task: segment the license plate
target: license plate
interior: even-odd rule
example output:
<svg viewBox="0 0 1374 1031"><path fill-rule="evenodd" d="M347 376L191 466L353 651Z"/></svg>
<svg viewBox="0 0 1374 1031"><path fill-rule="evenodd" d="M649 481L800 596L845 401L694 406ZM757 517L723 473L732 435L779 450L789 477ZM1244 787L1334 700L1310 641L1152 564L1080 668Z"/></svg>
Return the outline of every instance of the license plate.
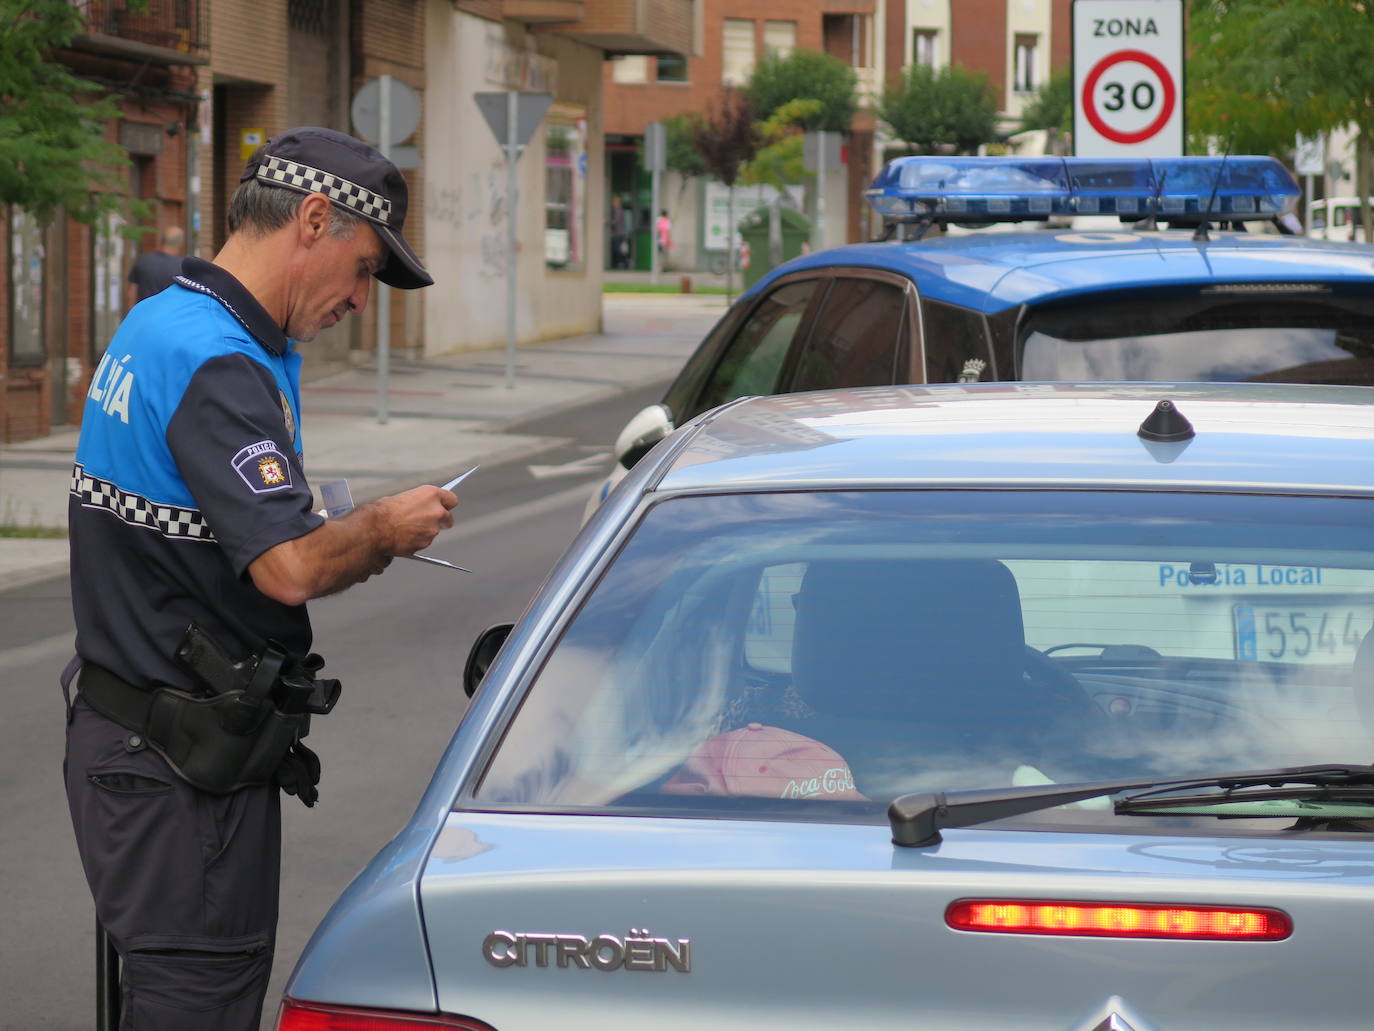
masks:
<svg viewBox="0 0 1374 1031"><path fill-rule="evenodd" d="M1323 664L1348 664L1352 662L1366 634L1374 623L1368 604L1311 604L1295 601L1291 603L1257 605L1243 602L1233 606L1236 658L1241 660Z"/></svg>

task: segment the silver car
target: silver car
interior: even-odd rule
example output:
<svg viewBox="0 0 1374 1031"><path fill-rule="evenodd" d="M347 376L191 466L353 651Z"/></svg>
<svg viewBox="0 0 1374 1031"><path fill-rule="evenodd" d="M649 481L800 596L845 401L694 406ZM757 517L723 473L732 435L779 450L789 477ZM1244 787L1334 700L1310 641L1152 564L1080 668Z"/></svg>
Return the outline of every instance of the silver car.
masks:
<svg viewBox="0 0 1374 1031"><path fill-rule="evenodd" d="M465 673L474 698L413 817L331 909L290 978L279 1028L654 1029L1014 1028L1019 1029L1343 1029L1369 1026L1367 942L1374 884L1374 438L1374 393L1359 387L1130 384L976 384L875 388L744 399L706 413L661 442L608 498L554 570L520 624L482 635Z"/></svg>

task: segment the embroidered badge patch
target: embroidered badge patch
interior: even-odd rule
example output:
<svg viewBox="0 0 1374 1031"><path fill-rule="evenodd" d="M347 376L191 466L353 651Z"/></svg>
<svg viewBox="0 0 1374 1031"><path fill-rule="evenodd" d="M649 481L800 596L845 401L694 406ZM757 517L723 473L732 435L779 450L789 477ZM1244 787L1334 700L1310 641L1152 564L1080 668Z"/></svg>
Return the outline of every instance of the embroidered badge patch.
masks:
<svg viewBox="0 0 1374 1031"><path fill-rule="evenodd" d="M274 441L264 440L244 448L232 460L232 466L248 487L256 493L268 493L292 487L290 464L285 456L279 451Z"/></svg>
<svg viewBox="0 0 1374 1031"><path fill-rule="evenodd" d="M295 438L295 422L291 406L284 392L279 389L279 399L283 414L287 437L293 441Z"/></svg>

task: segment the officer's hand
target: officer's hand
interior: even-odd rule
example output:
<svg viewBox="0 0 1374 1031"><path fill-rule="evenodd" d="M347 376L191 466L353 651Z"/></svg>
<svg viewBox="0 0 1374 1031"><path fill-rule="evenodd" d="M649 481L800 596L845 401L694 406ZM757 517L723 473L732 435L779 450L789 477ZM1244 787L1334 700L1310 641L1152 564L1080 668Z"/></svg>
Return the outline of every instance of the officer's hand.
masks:
<svg viewBox="0 0 1374 1031"><path fill-rule="evenodd" d="M410 555L429 546L441 530L452 527L454 520L450 510L457 505L458 499L455 493L430 485L423 485L402 493L382 498L376 503L382 510L382 524L390 539L386 551L392 555Z"/></svg>

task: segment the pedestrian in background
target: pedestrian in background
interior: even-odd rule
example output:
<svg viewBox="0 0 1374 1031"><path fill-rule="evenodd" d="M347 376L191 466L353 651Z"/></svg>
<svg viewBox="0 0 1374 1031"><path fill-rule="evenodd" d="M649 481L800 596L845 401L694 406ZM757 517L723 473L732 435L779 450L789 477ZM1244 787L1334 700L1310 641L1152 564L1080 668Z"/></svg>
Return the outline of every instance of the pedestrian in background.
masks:
<svg viewBox="0 0 1374 1031"><path fill-rule="evenodd" d="M174 278L180 271L184 245L184 232L179 226L167 226L160 233L160 244L157 249L141 253L131 267L126 288L126 311L136 303L160 292L171 284Z"/></svg>
<svg viewBox="0 0 1374 1031"><path fill-rule="evenodd" d="M671 223L666 209L661 209L655 224L655 236L660 255L660 268L666 263L668 253L672 246Z"/></svg>
<svg viewBox="0 0 1374 1031"><path fill-rule="evenodd" d="M619 195L612 194L609 224L611 247L611 269L626 269L630 267L630 222L634 216L626 210Z"/></svg>
<svg viewBox="0 0 1374 1031"><path fill-rule="evenodd" d="M306 127L273 137L251 157L229 206L229 238L212 262L188 256L174 284L126 316L93 378L83 416L69 503L72 590L78 653L62 676L68 697L65 781L77 843L99 921L122 957L122 1029L149 1031L256 1031L272 966L280 877L280 790L315 804L319 762L302 741L310 716L331 709L338 684L319 677L306 602L380 574L393 558L421 551L451 522L456 495L434 486L420 486L328 519L316 514L301 455L299 355L293 345L365 308L373 276L403 290L433 283L403 236L407 187L398 169L369 145L332 130Z"/></svg>

